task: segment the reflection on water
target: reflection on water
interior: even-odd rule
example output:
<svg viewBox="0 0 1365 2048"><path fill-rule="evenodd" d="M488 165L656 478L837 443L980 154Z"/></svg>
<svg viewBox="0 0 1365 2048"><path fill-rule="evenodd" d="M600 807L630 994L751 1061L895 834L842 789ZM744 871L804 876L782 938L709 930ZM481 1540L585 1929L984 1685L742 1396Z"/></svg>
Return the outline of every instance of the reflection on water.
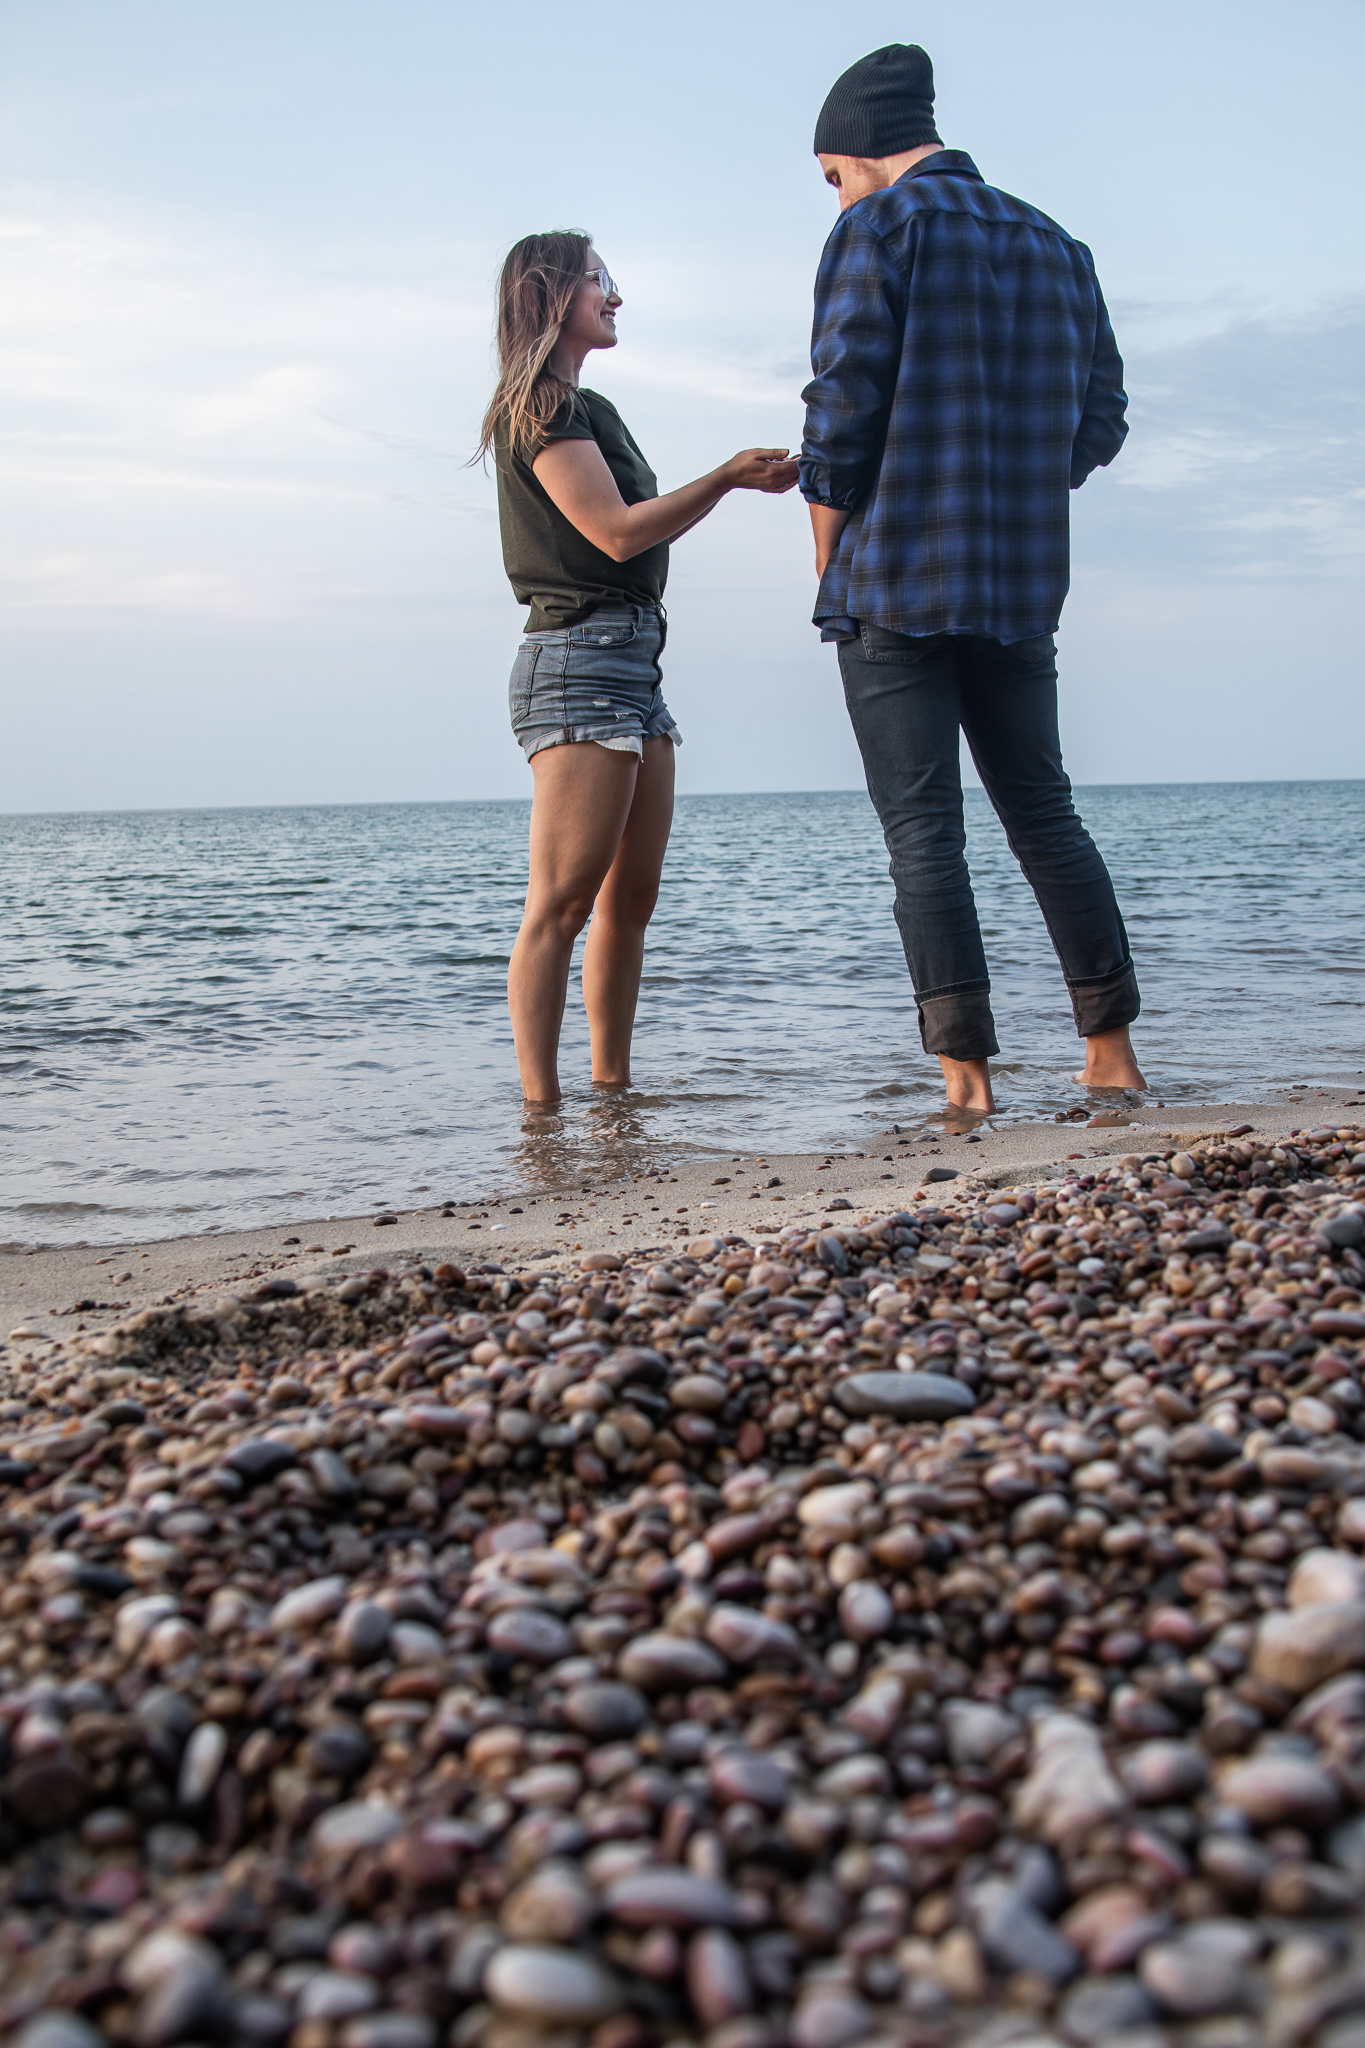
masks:
<svg viewBox="0 0 1365 2048"><path fill-rule="evenodd" d="M892 913L885 854L866 796L853 793L682 799L645 966L633 1090L594 1089L576 988L565 1025L563 1109L527 1116L518 1097L503 986L524 883L527 804L507 803L36 817L0 820L0 910L7 938L0 978L0 1234L16 1241L115 1240L476 1195L513 1182L541 1190L702 1151L857 1149L895 1123L907 1134L942 1118L937 1064L922 1053ZM1080 806L1115 874L1144 991L1139 1054L1161 1100L1220 1099L1291 1081L1360 1078L1361 784L1106 788L1081 791ZM969 854L995 988L999 1121L1048 1116L1077 1102L1081 1050L1041 919L982 795L968 794Z"/></svg>

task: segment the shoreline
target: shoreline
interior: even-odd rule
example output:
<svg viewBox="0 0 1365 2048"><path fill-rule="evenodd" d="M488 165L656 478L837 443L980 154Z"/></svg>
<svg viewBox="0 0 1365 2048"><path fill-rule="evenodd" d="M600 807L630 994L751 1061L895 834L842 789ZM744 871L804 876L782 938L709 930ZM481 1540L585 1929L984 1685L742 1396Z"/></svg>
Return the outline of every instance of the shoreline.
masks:
<svg viewBox="0 0 1365 2048"><path fill-rule="evenodd" d="M879 1153L718 1153L679 1164L550 1187L524 1188L437 1209L385 1211L114 1245L96 1243L0 1252L0 1359L35 1356L77 1335L94 1335L141 1308L181 1301L281 1272L305 1286L395 1263L544 1264L593 1252L677 1251L698 1235L774 1237L791 1224L846 1220L932 1200L950 1207L985 1190L1030 1185L1089 1161L1158 1150L1172 1139L1245 1128L1262 1139L1314 1128L1360 1102L1361 1090L1310 1086L1266 1103L1151 1105L1097 1110L1089 1120L1015 1125L970 1135L882 1134Z"/></svg>

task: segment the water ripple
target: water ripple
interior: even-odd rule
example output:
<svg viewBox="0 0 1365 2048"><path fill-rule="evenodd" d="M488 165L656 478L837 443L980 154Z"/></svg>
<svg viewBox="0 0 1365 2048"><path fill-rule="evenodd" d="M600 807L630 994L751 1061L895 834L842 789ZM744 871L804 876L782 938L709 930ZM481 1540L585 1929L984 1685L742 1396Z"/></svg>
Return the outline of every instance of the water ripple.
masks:
<svg viewBox="0 0 1365 2048"><path fill-rule="evenodd" d="M575 990L564 1034L565 1109L550 1118L523 1118L505 1013L505 968L524 890L527 805L515 802L0 818L0 911L7 936L0 1013L7 1141L0 1232L22 1242L141 1237L479 1193L516 1175L533 1185L699 1149L867 1148L893 1118L910 1130L940 1104L936 1067L920 1050L876 821L862 793L682 799L642 988L634 1092L603 1097L587 1086L586 1030ZM1140 1053L1164 1100L1246 1097L1286 1081L1357 1081L1364 1062L1357 998L1365 869L1360 783L1095 788L1078 797L1117 881L1144 990ZM969 859L993 972L1003 1121L1050 1114L1078 1099L1069 1077L1079 1053L1061 980L1036 907L982 795L968 793Z"/></svg>

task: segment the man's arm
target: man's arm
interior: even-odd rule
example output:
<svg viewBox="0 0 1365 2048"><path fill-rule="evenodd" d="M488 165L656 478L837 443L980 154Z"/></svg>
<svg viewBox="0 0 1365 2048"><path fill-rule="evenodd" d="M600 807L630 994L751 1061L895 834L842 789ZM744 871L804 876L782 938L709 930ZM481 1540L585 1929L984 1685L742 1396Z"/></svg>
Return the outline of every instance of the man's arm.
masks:
<svg viewBox="0 0 1365 2048"><path fill-rule="evenodd" d="M816 571L818 577L822 577L850 516L848 511L811 502L809 509L815 545Z"/></svg>
<svg viewBox="0 0 1365 2048"><path fill-rule="evenodd" d="M841 217L826 246L817 278L812 343L813 379L802 394L808 410L800 464L801 489L811 508L818 568L821 575L851 513L864 503L881 461L902 344L904 299L901 275L879 234L857 221L856 209Z"/></svg>
<svg viewBox="0 0 1365 2048"><path fill-rule="evenodd" d="M1094 469L1111 463L1127 436L1126 395L1123 386L1123 365L1097 279L1095 283L1096 315L1095 343L1081 419L1073 443L1070 476L1071 489L1078 489Z"/></svg>

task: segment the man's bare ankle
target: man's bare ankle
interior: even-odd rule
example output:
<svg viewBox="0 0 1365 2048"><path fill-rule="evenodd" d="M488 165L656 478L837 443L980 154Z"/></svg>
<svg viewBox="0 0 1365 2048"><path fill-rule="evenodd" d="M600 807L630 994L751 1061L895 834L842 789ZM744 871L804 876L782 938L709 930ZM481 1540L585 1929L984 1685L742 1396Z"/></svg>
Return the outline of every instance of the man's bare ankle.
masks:
<svg viewBox="0 0 1365 2048"><path fill-rule="evenodd" d="M1134 1056L1127 1026L1113 1031L1092 1035L1086 1039L1086 1062L1082 1073L1075 1077L1080 1084L1092 1087L1143 1090L1147 1085Z"/></svg>
<svg viewBox="0 0 1365 2048"><path fill-rule="evenodd" d="M949 1105L954 1108L980 1114L989 1114L995 1109L989 1066L986 1060L954 1060L945 1055L939 1055Z"/></svg>

